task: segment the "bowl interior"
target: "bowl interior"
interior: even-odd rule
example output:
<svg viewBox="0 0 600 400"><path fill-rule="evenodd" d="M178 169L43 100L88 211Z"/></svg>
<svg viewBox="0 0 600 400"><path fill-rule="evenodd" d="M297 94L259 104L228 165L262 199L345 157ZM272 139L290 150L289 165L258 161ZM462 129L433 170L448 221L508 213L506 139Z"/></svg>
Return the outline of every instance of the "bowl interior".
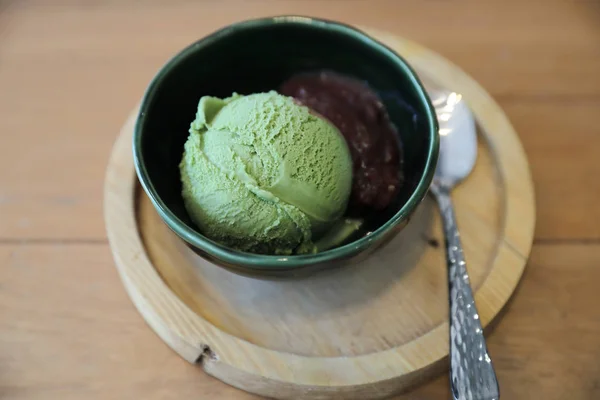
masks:
<svg viewBox="0 0 600 400"><path fill-rule="evenodd" d="M190 124L194 117L200 97L206 95L225 97L235 92L246 94L277 89L284 80L297 73L326 69L349 75L365 81L380 95L400 136L403 149L405 183L395 202L384 211L367 216L365 230L374 231L398 212L414 193L425 172L427 161L431 162L432 130L428 107L407 68L390 52L354 30L343 25L323 22L267 22L263 20L233 26L220 31L188 47L172 59L159 73L149 87L143 102L136 132L137 160L156 194L164 204L182 223L196 230L183 205L178 165L181 159Z"/></svg>

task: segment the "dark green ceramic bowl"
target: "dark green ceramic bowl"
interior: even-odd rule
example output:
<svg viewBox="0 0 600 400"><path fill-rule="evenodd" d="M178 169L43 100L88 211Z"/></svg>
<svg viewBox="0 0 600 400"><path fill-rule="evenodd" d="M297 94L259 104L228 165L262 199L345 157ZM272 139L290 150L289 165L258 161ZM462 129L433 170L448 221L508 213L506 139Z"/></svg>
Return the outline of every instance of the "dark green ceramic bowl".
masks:
<svg viewBox="0 0 600 400"><path fill-rule="evenodd" d="M285 16L246 21L231 25L196 42L175 55L158 73L146 91L136 123L133 144L135 166L141 184L165 223L198 254L214 263L239 273L262 276L294 276L338 265L362 258L390 239L405 226L414 211L426 194L433 177L438 155L438 133L436 117L428 96L415 73L402 57L359 30L336 22L293 16ZM187 213L182 200L178 166L199 99L204 95L227 97L233 92L247 94L275 89L292 74L322 69L332 70L367 81L382 97L392 120L399 132L404 149L404 170L406 182L394 204L384 212L366 216L365 230L339 247L313 255L291 256L267 256L236 251L211 240L199 233Z"/></svg>

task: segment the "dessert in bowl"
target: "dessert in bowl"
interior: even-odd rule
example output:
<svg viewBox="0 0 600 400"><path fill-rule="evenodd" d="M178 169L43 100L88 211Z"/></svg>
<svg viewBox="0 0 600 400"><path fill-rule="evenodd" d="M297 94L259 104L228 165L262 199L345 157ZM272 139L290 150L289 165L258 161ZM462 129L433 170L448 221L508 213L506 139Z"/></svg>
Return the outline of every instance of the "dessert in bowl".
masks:
<svg viewBox="0 0 600 400"><path fill-rule="evenodd" d="M240 22L213 33L179 52L158 72L145 93L136 123L133 141L134 161L140 182L164 222L198 254L216 264L241 273L256 275L293 275L338 265L366 256L395 235L406 223L426 194L433 177L438 154L437 118L418 76L401 56L357 29L335 22L302 17L286 16Z"/></svg>

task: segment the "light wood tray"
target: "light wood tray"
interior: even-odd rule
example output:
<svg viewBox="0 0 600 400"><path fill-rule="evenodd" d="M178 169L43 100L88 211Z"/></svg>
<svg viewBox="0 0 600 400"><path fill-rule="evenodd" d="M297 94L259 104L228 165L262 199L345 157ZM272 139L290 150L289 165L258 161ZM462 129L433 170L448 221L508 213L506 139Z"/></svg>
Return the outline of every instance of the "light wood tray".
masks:
<svg viewBox="0 0 600 400"><path fill-rule="evenodd" d="M112 152L105 184L105 217L111 248L126 290L145 320L167 344L188 361L200 365L203 370L229 384L256 394L283 399L376 399L404 390L442 370L448 354L447 293L447 274L440 218L432 200L426 199L405 230L387 245L361 264L323 273L303 280L287 281L263 281L232 274L201 259L182 244L162 222L138 184L133 167L131 143L133 116L124 126ZM532 243L535 215L533 189L526 157L516 134L501 109L475 81L442 57L406 39L368 30L408 59L425 81L461 92L472 109L479 125L478 160L473 173L453 194L468 267L483 326L488 325L508 300L521 277Z"/></svg>

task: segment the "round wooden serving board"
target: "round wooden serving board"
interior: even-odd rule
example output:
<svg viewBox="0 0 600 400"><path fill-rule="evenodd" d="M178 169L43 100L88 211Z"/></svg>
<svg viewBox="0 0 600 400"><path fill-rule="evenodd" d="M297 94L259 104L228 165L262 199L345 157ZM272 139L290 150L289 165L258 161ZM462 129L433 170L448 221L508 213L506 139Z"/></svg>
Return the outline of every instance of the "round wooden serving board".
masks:
<svg viewBox="0 0 600 400"><path fill-rule="evenodd" d="M434 202L429 198L424 201L409 224L396 238L361 264L326 272L301 280L267 281L235 275L200 258L185 246L162 222L138 184L133 167L131 141L135 112L122 130L113 150L105 182L105 216L108 234L116 264L129 295L147 322L165 342L189 362L199 364L207 373L243 390L279 399L375 399L402 391L442 370L448 353L448 315L447 273L441 224ZM482 323L485 327L496 316L512 294L522 274L532 243L535 215L533 189L527 160L516 133L500 108L478 84L458 68L435 53L402 38L367 30L407 59L427 83L460 92L474 112L479 126L478 160L473 174L452 193L468 267Z"/></svg>

